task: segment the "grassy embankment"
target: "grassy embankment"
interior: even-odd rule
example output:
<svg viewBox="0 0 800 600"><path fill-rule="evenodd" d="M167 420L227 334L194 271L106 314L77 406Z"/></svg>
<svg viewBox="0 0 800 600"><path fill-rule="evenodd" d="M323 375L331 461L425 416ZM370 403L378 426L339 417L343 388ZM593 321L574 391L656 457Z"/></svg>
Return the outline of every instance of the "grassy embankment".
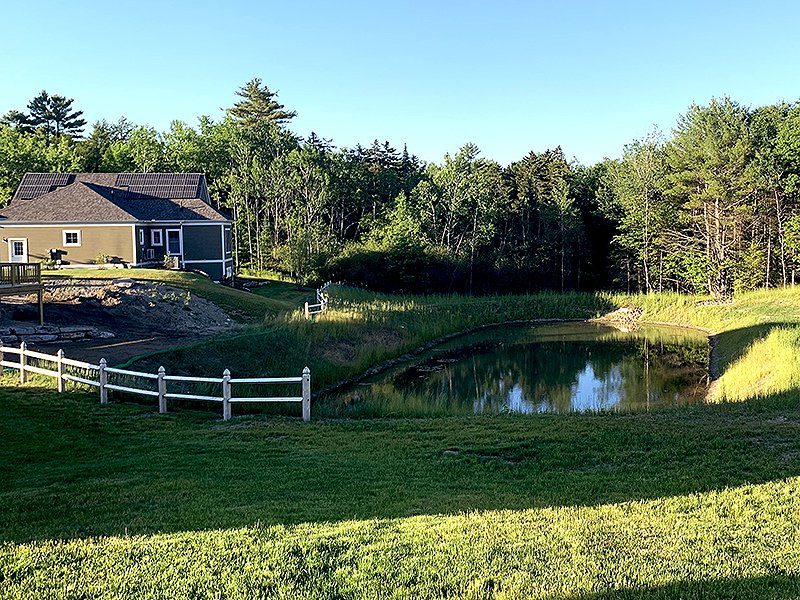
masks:
<svg viewBox="0 0 800 600"><path fill-rule="evenodd" d="M277 281L248 293L220 286L200 276L172 271L137 270L59 271L55 276L68 277L116 278L122 275L173 285L203 297L226 309L239 322L261 325L226 342L215 341L189 351L171 352L139 363L145 369L162 363L181 373L218 373L229 367L234 374L281 375L311 365L317 390L360 372L381 361L402 354L435 338L482 325L520 319L543 318L589 318L627 304L642 308L646 320L705 328L719 333L715 338L720 379L714 392L716 400L738 400L800 390L800 335L800 290L777 290L747 294L726 305L701 305L702 298L673 294L638 295L600 294L541 294L530 296L480 298L387 296L333 287L332 310L313 324L304 320L299 309L303 301L315 297L312 289Z"/></svg>
<svg viewBox="0 0 800 600"><path fill-rule="evenodd" d="M644 319L707 328L718 333L715 340L720 378L714 396L717 401L738 401L781 394L800 395L800 324L800 289L763 291L744 295L725 305L699 305L697 298L672 294L662 294L650 296L614 297L619 302L625 302L644 308Z"/></svg>
<svg viewBox="0 0 800 600"><path fill-rule="evenodd" d="M638 415L552 415L380 420L319 420L308 425L286 418L248 418L222 423L214 413L183 411L160 417L139 404L98 405L94 394L59 394L33 386L20 388L6 377L0 428L0 537L0 598L174 597L399 598L800 598L800 414L795 392L763 393L747 402L685 408ZM509 318L543 316L542 298L473 300L376 298L365 305L343 298L335 310L312 326L289 314L252 333L257 369L282 361L255 345L286 339L286 351L302 358L320 356L335 340L334 366L352 344L347 364L330 370L331 380L381 357L359 352L357 344L382 339L386 356L450 331ZM727 307L696 307L694 299L600 297L593 300L610 309L624 302L643 306L646 317L721 330L719 348L732 350L722 365L727 374L775 331L794 331L798 298L786 294L750 297ZM592 310L585 299L551 299L565 317ZM203 355L234 351L224 341ZM401 341L389 350L390 331Z"/></svg>
<svg viewBox="0 0 800 600"><path fill-rule="evenodd" d="M285 311L302 303L303 288L278 283L258 291L279 302L263 328L227 342L215 342L198 354L197 350L172 352L143 362L142 367L155 368L162 362L184 373L219 372L229 367L235 373L274 375L298 371L298 365L311 365L317 390L358 373L388 358L396 357L433 339L487 324L536 318L549 319L589 318L628 304L644 309L643 319L703 328L718 333L714 338L719 379L713 391L715 401L736 401L800 391L800 333L800 290L778 290L748 294L723 305L701 303L710 299L674 294L641 295L597 294L546 294L488 298L387 296L333 287L331 311L312 324L302 318L300 311L277 312L281 305Z"/></svg>

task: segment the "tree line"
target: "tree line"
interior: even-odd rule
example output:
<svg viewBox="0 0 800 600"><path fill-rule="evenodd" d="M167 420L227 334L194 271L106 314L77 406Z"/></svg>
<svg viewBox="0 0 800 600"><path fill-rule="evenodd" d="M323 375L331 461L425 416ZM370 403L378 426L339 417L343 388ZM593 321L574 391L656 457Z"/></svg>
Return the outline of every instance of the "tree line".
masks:
<svg viewBox="0 0 800 600"><path fill-rule="evenodd" d="M303 139L288 129L294 115L256 78L237 91L238 99L219 122L202 116L195 127L176 120L165 133L121 119L115 123L100 121L83 137L84 121L69 99L43 92L28 104L29 114L13 109L0 119L0 203L6 204L25 171L96 172L205 172L213 200L234 222L236 263L240 269L281 271L309 284L329 278L381 291L485 294L550 290L686 291L722 296L758 288L794 285L800 254L800 104L782 103L751 109L723 96L705 106L693 105L678 119L669 137L656 131L623 147L620 159L606 159L590 167L567 159L561 147L530 153L505 167L483 156L471 142L433 164L383 141L342 149L314 133Z"/></svg>

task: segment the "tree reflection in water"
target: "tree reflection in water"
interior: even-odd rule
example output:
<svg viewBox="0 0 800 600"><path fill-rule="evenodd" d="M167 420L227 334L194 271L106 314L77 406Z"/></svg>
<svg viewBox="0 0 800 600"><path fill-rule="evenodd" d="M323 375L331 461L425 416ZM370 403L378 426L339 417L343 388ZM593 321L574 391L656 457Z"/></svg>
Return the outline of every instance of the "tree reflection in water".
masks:
<svg viewBox="0 0 800 600"><path fill-rule="evenodd" d="M546 325L508 326L468 335L439 346L411 363L400 366L326 401L327 406L344 412L368 408L378 414L413 415L517 412L522 413L613 410L634 411L701 401L705 397L707 382L708 340L701 332L679 328L646 326L635 332L623 332L597 323L561 323Z"/></svg>

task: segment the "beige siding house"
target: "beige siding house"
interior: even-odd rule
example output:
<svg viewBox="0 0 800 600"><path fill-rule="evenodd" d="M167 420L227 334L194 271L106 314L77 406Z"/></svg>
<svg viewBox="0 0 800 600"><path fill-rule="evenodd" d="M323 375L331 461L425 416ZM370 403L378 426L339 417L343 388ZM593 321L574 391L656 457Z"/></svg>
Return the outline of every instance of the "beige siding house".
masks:
<svg viewBox="0 0 800 600"><path fill-rule="evenodd" d="M233 266L231 221L211 205L205 178L203 174L131 173L103 173L81 174L53 173L27 173L8 206L0 211L0 262L39 262L52 259L65 268L95 264L104 258L108 261L133 267L163 264L166 255L185 268L203 271L216 281L231 276Z"/></svg>

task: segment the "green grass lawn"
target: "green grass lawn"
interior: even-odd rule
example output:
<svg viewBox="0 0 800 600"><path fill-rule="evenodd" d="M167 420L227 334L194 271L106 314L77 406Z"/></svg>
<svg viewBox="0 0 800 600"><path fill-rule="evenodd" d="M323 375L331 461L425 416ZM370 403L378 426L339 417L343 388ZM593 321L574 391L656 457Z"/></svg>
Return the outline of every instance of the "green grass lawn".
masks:
<svg viewBox="0 0 800 600"><path fill-rule="evenodd" d="M160 416L144 405L120 403L100 406L95 394L58 393L32 384L21 388L7 375L2 392L4 416L0 423L0 598L606 598L800 598L800 411L794 398L678 409L638 415L588 414L416 419L318 420L307 425L294 418L241 417L225 423L212 413L183 410Z"/></svg>
<svg viewBox="0 0 800 600"><path fill-rule="evenodd" d="M217 413L179 405L167 415L156 415L153 405L118 402L100 407L96 392L55 394L51 380L20 386L7 374L0 390L0 599L9 598L530 598L584 600L611 598L800 598L800 389L790 375L800 318L800 295L789 292L750 295L726 306L700 306L696 298L566 295L481 299L389 297L344 290L329 313L312 324L288 308L301 292L287 284L262 291L275 311L264 329L232 340L209 343L205 350L158 356L180 361L183 369L232 360L260 374L313 360L329 365L315 371L315 388L442 335L487 323L533 317L584 318L626 303L642 306L648 319L702 326L719 332L722 381L742 391L744 401L631 414L508 415L411 419L315 419L309 425L294 417L241 416L224 423ZM765 386L762 374L779 372L782 385ZM254 319L259 313L259 294L247 294ZM749 371L737 381L729 374Z"/></svg>

